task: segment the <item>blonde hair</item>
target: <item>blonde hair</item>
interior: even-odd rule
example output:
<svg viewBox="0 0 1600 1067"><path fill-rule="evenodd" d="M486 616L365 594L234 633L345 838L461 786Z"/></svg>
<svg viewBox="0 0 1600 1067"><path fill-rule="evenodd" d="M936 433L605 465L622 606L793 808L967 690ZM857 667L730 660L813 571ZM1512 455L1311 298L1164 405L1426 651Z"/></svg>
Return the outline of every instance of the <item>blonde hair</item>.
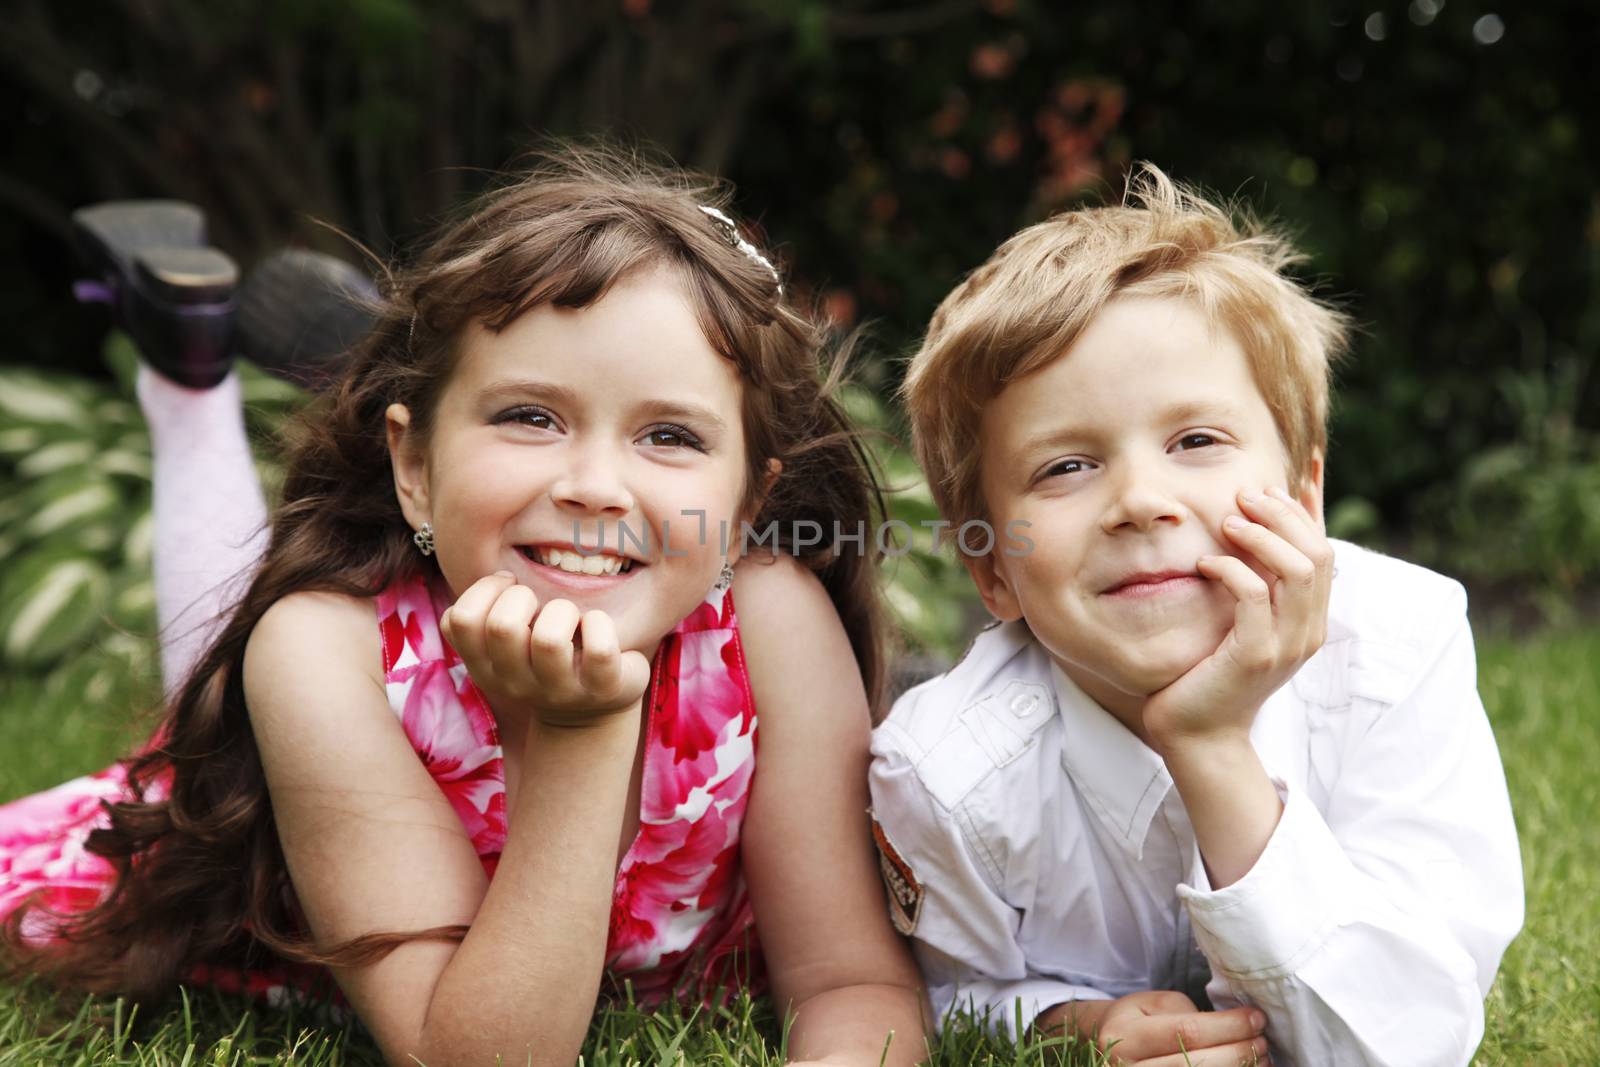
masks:
<svg viewBox="0 0 1600 1067"><path fill-rule="evenodd" d="M1018 232L943 299L911 364L901 392L910 418L914 448L942 513L957 524L987 516L979 483L981 422L984 407L1010 383L1040 369L1065 352L1103 307L1117 295L1170 296L1195 300L1210 323L1227 327L1243 349L1287 451L1292 483L1303 484L1317 455L1325 451L1330 365L1345 348L1348 330L1345 316L1315 299L1284 271L1304 259L1285 238L1246 216L1236 223L1232 212L1171 181L1157 167L1145 163L1131 179L1122 205L1068 212Z"/></svg>

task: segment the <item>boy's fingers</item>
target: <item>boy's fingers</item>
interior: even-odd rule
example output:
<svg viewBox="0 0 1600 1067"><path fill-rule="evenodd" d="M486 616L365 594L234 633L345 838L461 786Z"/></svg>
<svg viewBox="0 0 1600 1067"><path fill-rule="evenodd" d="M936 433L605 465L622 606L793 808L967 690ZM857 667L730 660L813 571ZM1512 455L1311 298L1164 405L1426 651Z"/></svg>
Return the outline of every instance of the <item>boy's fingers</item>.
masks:
<svg viewBox="0 0 1600 1067"><path fill-rule="evenodd" d="M580 683L586 692L599 696L610 695L616 691L621 677L620 650L614 622L604 611L592 610L583 614L580 624L582 647L579 657L578 673Z"/></svg>
<svg viewBox="0 0 1600 1067"><path fill-rule="evenodd" d="M1315 564L1298 548L1267 526L1230 517L1223 525L1223 532L1230 541L1246 550L1270 572L1282 581L1282 592L1298 606L1315 593L1320 575Z"/></svg>
<svg viewBox="0 0 1600 1067"><path fill-rule="evenodd" d="M535 675L541 684L552 688L570 685L574 654L573 638L580 620L580 610L569 600L557 599L546 603L533 623L530 641L531 661Z"/></svg>
<svg viewBox="0 0 1600 1067"><path fill-rule="evenodd" d="M1304 519L1307 524L1320 532L1322 525L1318 516L1312 513L1303 501L1293 495L1286 489L1282 487L1272 487L1267 490L1268 494L1283 502Z"/></svg>
<svg viewBox="0 0 1600 1067"><path fill-rule="evenodd" d="M1266 655L1272 651L1274 634L1271 590L1263 579L1239 559L1229 556L1203 557L1196 566L1200 574L1221 583L1237 600L1233 636L1241 648Z"/></svg>
<svg viewBox="0 0 1600 1067"><path fill-rule="evenodd" d="M1148 1015L1198 1013L1199 1009L1187 995L1175 990L1155 990L1138 994L1140 1010Z"/></svg>
<svg viewBox="0 0 1600 1067"><path fill-rule="evenodd" d="M538 606L538 596L529 588L516 583L505 589L490 608L484 624L484 649L493 671L500 677L513 678L526 675L530 668L529 655L529 630Z"/></svg>
<svg viewBox="0 0 1600 1067"><path fill-rule="evenodd" d="M1115 1050L1126 1059L1135 1059L1141 1062L1170 1055L1192 1054L1205 1049L1224 1048L1253 1040L1262 1033L1252 1022L1253 1009L1238 1008L1220 1012L1189 1011L1177 1014L1151 1016L1140 1024Z"/></svg>
<svg viewBox="0 0 1600 1067"><path fill-rule="evenodd" d="M1268 1062L1268 1046L1265 1038L1258 1037L1249 1040L1227 1043L1222 1045L1170 1054L1138 1061L1140 1067L1248 1067L1265 1066Z"/></svg>
<svg viewBox="0 0 1600 1067"><path fill-rule="evenodd" d="M1302 504L1280 488L1274 488L1252 497L1241 493L1239 499L1243 509L1248 516L1273 531L1298 550L1320 570L1332 571L1332 549L1320 524L1312 517Z"/></svg>

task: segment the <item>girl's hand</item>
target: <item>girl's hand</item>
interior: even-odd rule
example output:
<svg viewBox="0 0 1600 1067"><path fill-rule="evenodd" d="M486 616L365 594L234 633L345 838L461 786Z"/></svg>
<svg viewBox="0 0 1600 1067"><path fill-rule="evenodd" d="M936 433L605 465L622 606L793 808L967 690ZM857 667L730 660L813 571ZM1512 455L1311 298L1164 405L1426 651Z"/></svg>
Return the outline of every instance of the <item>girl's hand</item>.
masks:
<svg viewBox="0 0 1600 1067"><path fill-rule="evenodd" d="M536 595L506 572L496 572L473 583L441 618L441 630L467 666L470 676L494 707L523 711L547 726L586 727L637 706L649 681L650 663L639 651L620 651L615 625L604 611L581 612L572 602L558 598L540 606Z"/></svg>
<svg viewBox="0 0 1600 1067"><path fill-rule="evenodd" d="M1198 564L1200 574L1223 585L1236 599L1234 626L1215 652L1151 698L1142 712L1146 731L1159 746L1246 736L1261 704L1319 650L1325 640L1333 569L1334 552L1318 521L1285 491L1273 489L1263 493L1239 493L1239 501L1245 517L1231 516L1223 525L1223 534L1261 564L1270 576L1266 579L1234 555L1205 557Z"/></svg>

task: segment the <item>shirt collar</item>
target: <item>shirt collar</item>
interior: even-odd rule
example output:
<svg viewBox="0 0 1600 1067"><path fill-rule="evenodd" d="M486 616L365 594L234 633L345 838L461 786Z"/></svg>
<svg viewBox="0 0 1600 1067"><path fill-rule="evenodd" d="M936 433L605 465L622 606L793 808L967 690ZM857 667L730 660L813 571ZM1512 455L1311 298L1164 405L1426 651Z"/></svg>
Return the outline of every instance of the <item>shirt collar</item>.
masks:
<svg viewBox="0 0 1600 1067"><path fill-rule="evenodd" d="M1090 806L1113 836L1136 860L1140 859L1152 819L1174 784L1163 760L1115 717L1089 697L1052 660L1051 671L1063 728L1062 767Z"/></svg>

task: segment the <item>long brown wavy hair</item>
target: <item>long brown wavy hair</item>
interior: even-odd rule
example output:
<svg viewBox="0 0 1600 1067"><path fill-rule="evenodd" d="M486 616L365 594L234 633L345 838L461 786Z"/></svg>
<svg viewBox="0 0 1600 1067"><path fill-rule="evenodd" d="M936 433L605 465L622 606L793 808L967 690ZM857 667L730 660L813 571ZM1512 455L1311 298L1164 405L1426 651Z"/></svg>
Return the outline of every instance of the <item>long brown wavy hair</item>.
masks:
<svg viewBox="0 0 1600 1067"><path fill-rule="evenodd" d="M328 948L312 944L300 921L246 707L242 681L245 646L262 615L283 596L306 589L366 597L437 567L415 551L394 491L384 429L386 407L402 402L413 414L412 430L425 442L435 405L453 369L462 328L475 320L497 331L536 305L586 308L631 270L664 264L681 278L707 339L742 374L748 506L759 504L757 529L777 521L781 548L800 556L821 578L847 630L875 710L881 701L886 671L873 537L856 551L786 541L799 520L871 530L883 503L867 454L837 400L846 346L830 346L820 319L787 301L773 271L736 245L733 233L701 209L728 200L720 185L613 149L564 147L543 153L529 171L495 188L440 230L410 267L391 272L376 326L357 347L340 382L297 421L280 505L271 522L269 547L245 594L168 708L150 746L126 762L130 799L108 805L109 825L90 834L86 848L113 863L118 874L108 895L89 911L60 915L36 903L15 910L2 929L7 971L40 974L66 988L125 994L137 1002L159 1002L198 965L247 968L282 963L353 965L371 961L410 939L464 937L465 926L369 934ZM778 480L765 486L772 458L783 463Z"/></svg>

